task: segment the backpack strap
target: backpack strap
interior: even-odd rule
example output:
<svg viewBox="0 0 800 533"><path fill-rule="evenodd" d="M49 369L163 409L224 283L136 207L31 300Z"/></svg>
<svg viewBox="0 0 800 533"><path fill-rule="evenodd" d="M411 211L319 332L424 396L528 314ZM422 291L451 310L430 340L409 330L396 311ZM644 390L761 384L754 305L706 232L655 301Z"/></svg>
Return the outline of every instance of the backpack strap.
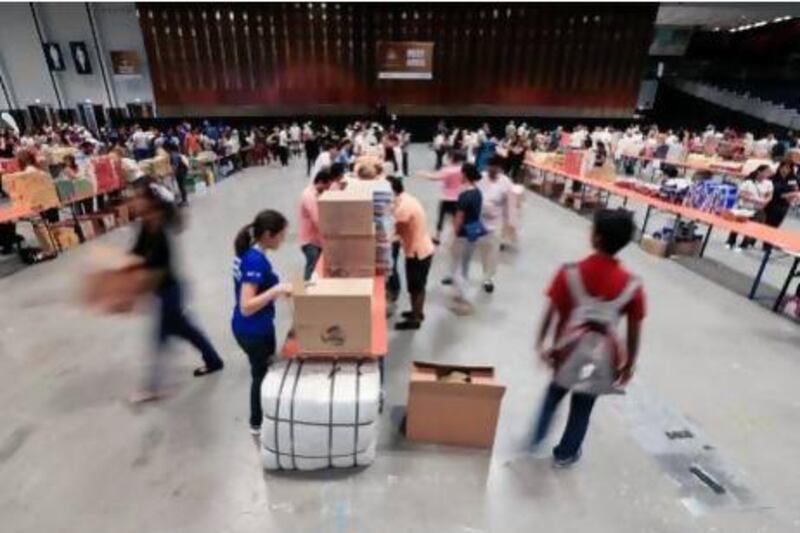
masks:
<svg viewBox="0 0 800 533"><path fill-rule="evenodd" d="M632 275L627 284L621 293L613 300L608 303L611 306L619 312L627 305L630 303L635 296L637 292L642 286L641 279Z"/></svg>
<svg viewBox="0 0 800 533"><path fill-rule="evenodd" d="M588 301L593 299L586 290L582 280L578 266L574 263L571 263L564 266L566 278L568 288L575 305L580 306Z"/></svg>

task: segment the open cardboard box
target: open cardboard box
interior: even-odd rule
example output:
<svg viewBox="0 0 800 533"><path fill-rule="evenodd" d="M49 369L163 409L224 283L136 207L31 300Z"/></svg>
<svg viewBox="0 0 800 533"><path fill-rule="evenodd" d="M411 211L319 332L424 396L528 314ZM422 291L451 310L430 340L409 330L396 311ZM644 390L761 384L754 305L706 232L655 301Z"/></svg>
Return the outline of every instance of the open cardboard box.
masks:
<svg viewBox="0 0 800 533"><path fill-rule="evenodd" d="M371 353L372 345L372 315L374 280L370 278L349 278L345 279L323 278L316 278L309 282L295 281L293 294L294 310L293 322L294 331L301 353L324 356L367 355Z"/></svg>
<svg viewBox="0 0 800 533"><path fill-rule="evenodd" d="M472 447L489 448L493 446L500 406L506 388L495 380L494 367L439 364L416 361L412 363L407 412L406 431L407 438L413 441ZM454 372L467 376L467 381L451 380Z"/></svg>

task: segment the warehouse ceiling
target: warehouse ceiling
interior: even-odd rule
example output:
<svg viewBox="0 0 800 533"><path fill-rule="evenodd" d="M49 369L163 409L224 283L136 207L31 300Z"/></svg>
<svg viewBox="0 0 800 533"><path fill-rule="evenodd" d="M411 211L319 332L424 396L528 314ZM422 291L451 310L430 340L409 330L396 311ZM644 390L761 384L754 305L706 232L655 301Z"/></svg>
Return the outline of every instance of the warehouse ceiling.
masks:
<svg viewBox="0 0 800 533"><path fill-rule="evenodd" d="M765 2L757 3L699 2L695 3L675 2L661 4L657 17L656 24L666 26L696 26L711 30L718 28L725 30L748 24L753 24L763 21L769 23L776 19L786 16L800 17L800 3L777 3Z"/></svg>

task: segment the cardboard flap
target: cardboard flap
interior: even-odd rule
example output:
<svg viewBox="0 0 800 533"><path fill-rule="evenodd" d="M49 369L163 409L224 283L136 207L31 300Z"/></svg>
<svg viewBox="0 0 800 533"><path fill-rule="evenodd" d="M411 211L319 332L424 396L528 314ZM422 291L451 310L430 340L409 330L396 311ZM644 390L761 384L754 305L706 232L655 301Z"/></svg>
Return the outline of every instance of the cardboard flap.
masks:
<svg viewBox="0 0 800 533"><path fill-rule="evenodd" d="M503 398L506 388L504 385L480 383L451 383L439 381L414 381L412 380L410 384L410 391L422 394L431 393L429 394L477 398Z"/></svg>
<svg viewBox="0 0 800 533"><path fill-rule="evenodd" d="M439 363L420 361L412 361L412 372L418 369L433 369L438 372L445 371L460 371L472 374L473 373L488 373L494 376L494 367L487 365L473 365L453 364Z"/></svg>

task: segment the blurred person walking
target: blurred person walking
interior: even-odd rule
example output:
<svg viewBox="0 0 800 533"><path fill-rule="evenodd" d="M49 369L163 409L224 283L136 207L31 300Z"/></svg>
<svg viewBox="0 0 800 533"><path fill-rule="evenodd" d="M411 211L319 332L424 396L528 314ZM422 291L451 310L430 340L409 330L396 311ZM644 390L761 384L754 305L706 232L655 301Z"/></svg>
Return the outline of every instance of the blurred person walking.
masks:
<svg viewBox="0 0 800 533"><path fill-rule="evenodd" d="M599 394L608 394L627 384L632 376L639 351L641 324L645 316L645 295L640 281L623 267L616 256L632 239L634 228L632 213L622 210L600 210L595 216L591 237L594 253L579 262L563 266L551 283L547 293L549 303L539 327L536 347L541 358L555 373L547 390L534 431L533 449L538 450L548 433L557 407L567 394L571 392L571 403L567 425L559 443L553 450L554 466L562 469L579 461L594 404ZM624 316L627 320L627 341L624 348L616 335L617 324ZM598 354L597 345L607 348ZM601 336L604 342L598 343L595 336ZM551 330L553 338L547 346ZM589 355L593 362L586 362Z"/></svg>
<svg viewBox="0 0 800 533"><path fill-rule="evenodd" d="M191 343L202 355L204 366L194 369L194 374L197 378L223 369L224 364L218 353L205 335L187 316L183 306L183 291L179 276L175 271L170 232L178 223L178 214L173 193L147 176L134 183L135 194L132 204L133 211L141 218L139 232L131 253L138 260L134 267L147 273L147 287L158 299L158 312L155 337L155 351L151 367L141 391L132 396L132 401L137 402L158 399L161 395L161 380L164 355L167 342L172 337L179 337Z"/></svg>
<svg viewBox="0 0 800 533"><path fill-rule="evenodd" d="M448 155L449 163L447 166L435 172L419 172L418 176L431 180L442 182L442 190L439 205L435 236L432 241L438 245L441 241L441 234L444 227L445 218L455 216L458 197L464 183L464 179L462 167L466 159L464 153L458 150L451 150Z"/></svg>
<svg viewBox="0 0 800 533"><path fill-rule="evenodd" d="M509 224L510 216L510 203L512 199L513 182L503 172L504 161L502 157L495 155L490 160L486 171L477 185L482 195L483 204L481 214L481 218L488 233L479 242L479 247L484 277L483 288L486 293L492 293L494 289L494 278L496 274L499 259L502 231L504 227Z"/></svg>

